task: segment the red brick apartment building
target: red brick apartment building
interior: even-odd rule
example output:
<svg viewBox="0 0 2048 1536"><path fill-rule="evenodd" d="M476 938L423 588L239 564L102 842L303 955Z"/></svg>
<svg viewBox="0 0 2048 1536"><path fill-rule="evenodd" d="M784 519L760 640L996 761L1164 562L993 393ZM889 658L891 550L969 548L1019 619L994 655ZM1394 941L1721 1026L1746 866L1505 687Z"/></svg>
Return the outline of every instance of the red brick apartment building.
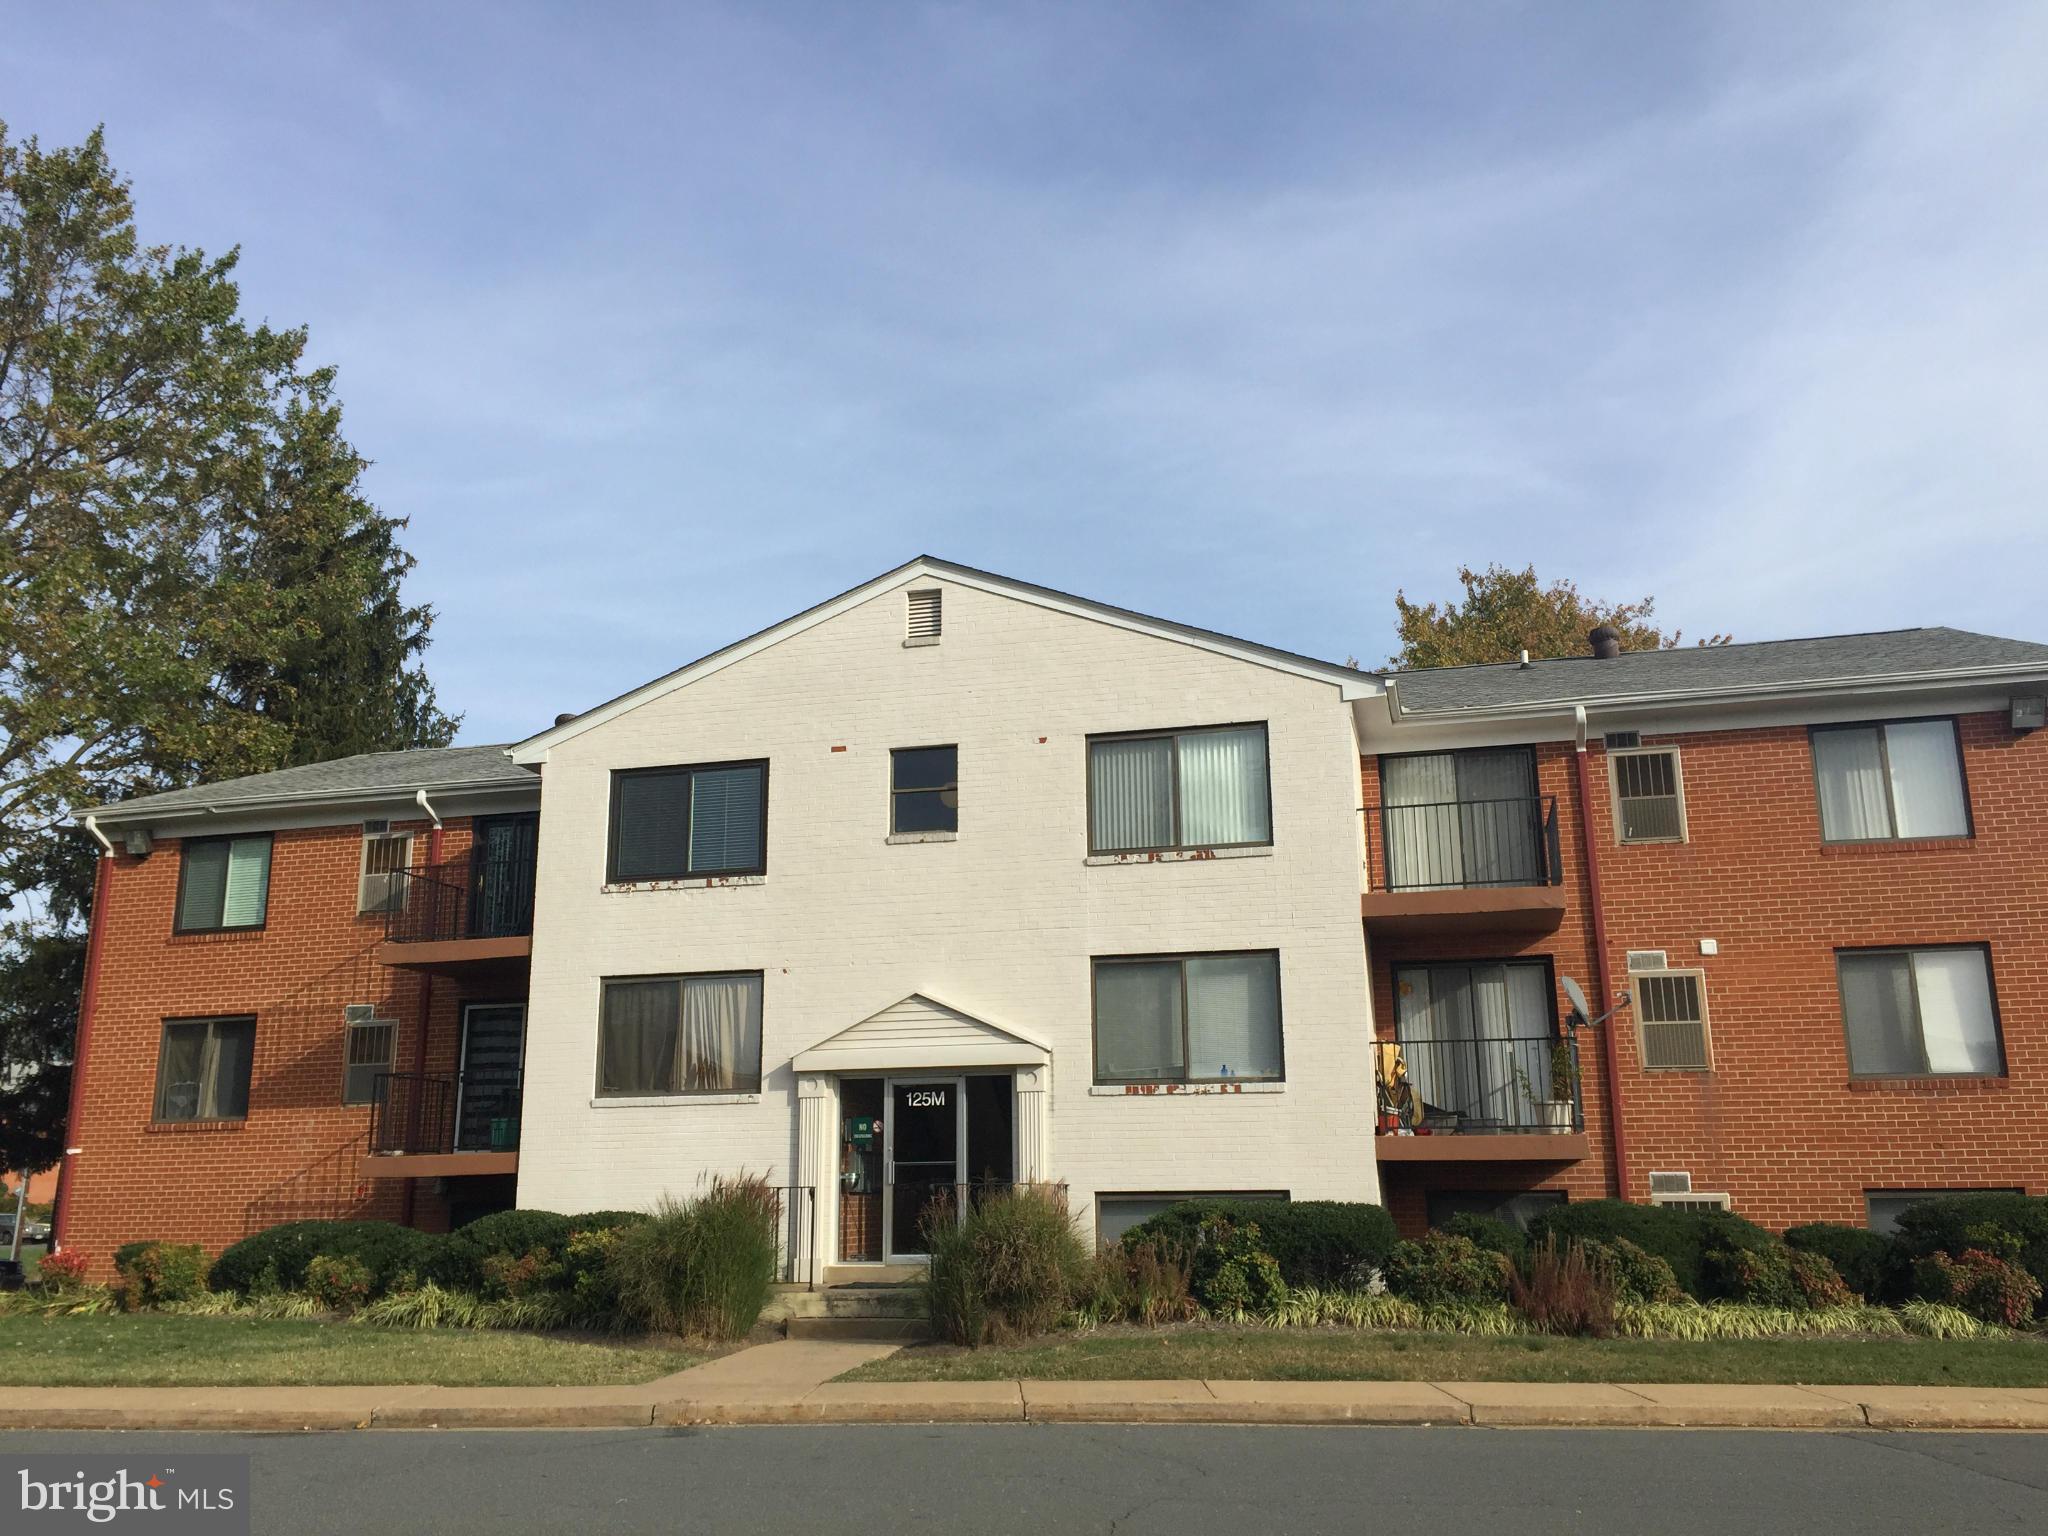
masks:
<svg viewBox="0 0 2048 1536"><path fill-rule="evenodd" d="M213 1252L252 1229L304 1217L381 1217L434 1229L512 1202L539 783L493 746L368 755L134 800L91 817L90 828L111 846L99 864L69 1135L58 1207L59 1241L102 1262L115 1246L140 1236L202 1242Z"/></svg>
<svg viewBox="0 0 2048 1536"><path fill-rule="evenodd" d="M1288 1027L1375 1030L1380 1081L1356 1084L1359 1113L1379 1108L1378 1187L1407 1230L1465 1208L1525 1217L1537 1202L1610 1196L1723 1203L1774 1228L1813 1219L1886 1224L1906 1194L1933 1189L2048 1189L2048 738L2048 647L1943 629L1364 676L1347 695L1362 768L1361 900L1373 1019L1289 1021ZM119 1243L152 1236L222 1246L249 1231L295 1217L378 1216L436 1229L515 1201L541 780L495 746L366 756L138 799L84 818L102 844L58 1235L100 1265ZM1575 1028L1566 979L1604 1016ZM999 816L1001 785L974 792Z"/></svg>
<svg viewBox="0 0 2048 1536"><path fill-rule="evenodd" d="M1378 1145L1385 1200L1408 1230L1464 1208L1525 1217L1537 1201L1608 1196L1722 1203L1772 1228L1813 1220L1886 1225L1912 1192L1954 1189L2048 1190L2048 743L2041 726L2048 648L1941 628L1715 648L1583 657L1392 675L1382 706L1360 705L1370 886L1364 898L1378 1034L1399 1046L1407 1085L1391 1087ZM1568 975L1609 1019L1574 1031L1559 982Z"/></svg>

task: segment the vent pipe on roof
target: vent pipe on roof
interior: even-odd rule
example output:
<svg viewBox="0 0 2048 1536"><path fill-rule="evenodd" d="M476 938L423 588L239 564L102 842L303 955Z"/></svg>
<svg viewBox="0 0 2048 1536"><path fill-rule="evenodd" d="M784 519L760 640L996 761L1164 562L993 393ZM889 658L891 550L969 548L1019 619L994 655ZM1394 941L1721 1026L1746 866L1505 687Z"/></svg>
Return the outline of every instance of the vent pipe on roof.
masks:
<svg viewBox="0 0 2048 1536"><path fill-rule="evenodd" d="M1522 668L1528 668L1531 664L1529 653L1527 649L1523 648L1520 652L1519 659L1519 666Z"/></svg>
<svg viewBox="0 0 2048 1536"><path fill-rule="evenodd" d="M1589 640L1593 656L1599 659L1612 659L1623 653L1619 634L1612 626L1602 625L1590 631Z"/></svg>
<svg viewBox="0 0 2048 1536"><path fill-rule="evenodd" d="M557 714L554 720L554 727L560 727L575 720L579 716L574 712L564 712Z"/></svg>

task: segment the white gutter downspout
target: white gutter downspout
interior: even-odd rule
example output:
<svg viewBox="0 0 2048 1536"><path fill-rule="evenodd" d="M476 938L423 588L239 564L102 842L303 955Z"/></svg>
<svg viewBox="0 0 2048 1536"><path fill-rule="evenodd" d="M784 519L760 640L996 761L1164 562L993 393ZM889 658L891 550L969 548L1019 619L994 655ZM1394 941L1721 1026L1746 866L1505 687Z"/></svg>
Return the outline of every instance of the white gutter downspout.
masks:
<svg viewBox="0 0 2048 1536"><path fill-rule="evenodd" d="M435 829L440 830L443 824L442 820L431 804L426 790L422 789L416 792L416 802L422 810L430 819Z"/></svg>
<svg viewBox="0 0 2048 1536"><path fill-rule="evenodd" d="M88 814L83 819L82 824L91 836L101 844L107 856L112 857L116 852L115 846L99 827L95 815Z"/></svg>

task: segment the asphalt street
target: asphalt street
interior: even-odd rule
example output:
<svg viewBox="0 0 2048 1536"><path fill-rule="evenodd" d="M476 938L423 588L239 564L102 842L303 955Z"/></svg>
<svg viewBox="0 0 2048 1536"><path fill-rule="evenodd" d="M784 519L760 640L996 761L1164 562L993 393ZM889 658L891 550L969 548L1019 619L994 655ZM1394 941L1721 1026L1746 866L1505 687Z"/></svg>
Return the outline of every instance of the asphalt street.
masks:
<svg viewBox="0 0 2048 1536"><path fill-rule="evenodd" d="M254 1528L259 1532L324 1533L730 1533L1087 1532L1254 1536L1267 1532L1414 1532L1530 1536L1553 1532L1695 1533L2048 1531L2048 1435L1991 1434L1016 1425L457 1433L377 1432L306 1435L0 1433L0 1451L227 1451L252 1455Z"/></svg>

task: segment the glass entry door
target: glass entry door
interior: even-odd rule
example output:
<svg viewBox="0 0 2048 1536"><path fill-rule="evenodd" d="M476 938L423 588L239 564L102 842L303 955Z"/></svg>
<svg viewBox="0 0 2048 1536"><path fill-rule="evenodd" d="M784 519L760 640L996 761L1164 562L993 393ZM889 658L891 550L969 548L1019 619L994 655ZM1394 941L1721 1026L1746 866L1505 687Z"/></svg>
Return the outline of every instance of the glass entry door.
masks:
<svg viewBox="0 0 2048 1536"><path fill-rule="evenodd" d="M887 1101L885 1223L890 1261L918 1258L927 1252L920 1221L933 1199L954 1200L964 1153L963 1081L956 1076L889 1080Z"/></svg>

